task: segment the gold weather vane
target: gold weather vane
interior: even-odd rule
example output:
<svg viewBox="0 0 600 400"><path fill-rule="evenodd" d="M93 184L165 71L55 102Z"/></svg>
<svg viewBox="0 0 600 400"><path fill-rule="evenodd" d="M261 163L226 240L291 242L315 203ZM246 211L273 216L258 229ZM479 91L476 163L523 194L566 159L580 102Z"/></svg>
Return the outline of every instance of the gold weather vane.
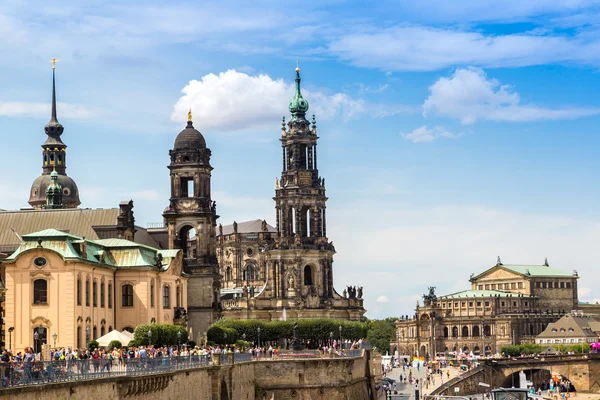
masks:
<svg viewBox="0 0 600 400"><path fill-rule="evenodd" d="M188 121L192 121L192 112L191 107L188 112Z"/></svg>
<svg viewBox="0 0 600 400"><path fill-rule="evenodd" d="M295 71L298 72L300 72L299 63L298 59L296 62L296 67Z"/></svg>
<svg viewBox="0 0 600 400"><path fill-rule="evenodd" d="M60 61L61 60L55 59L57 58L52 58L51 61L52 65L52 69L55 70L56 63Z"/></svg>

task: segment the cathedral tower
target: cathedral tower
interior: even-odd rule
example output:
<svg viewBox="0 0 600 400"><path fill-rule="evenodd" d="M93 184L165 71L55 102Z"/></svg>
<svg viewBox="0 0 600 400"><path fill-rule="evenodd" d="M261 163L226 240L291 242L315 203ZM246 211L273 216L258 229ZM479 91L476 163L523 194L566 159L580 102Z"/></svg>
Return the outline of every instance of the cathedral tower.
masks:
<svg viewBox="0 0 600 400"><path fill-rule="evenodd" d="M170 203L163 214L168 233L168 246L172 249L182 249L184 254L184 271L189 274L188 287L188 317L189 325L193 330L193 339L196 340L218 316L220 308L219 290L220 286L216 253L215 227L217 218L215 202L211 200L211 172L213 168L210 164L211 151L206 146L206 141L200 132L193 127L192 116L190 109L186 128L179 133L172 149L169 153L171 161L168 167L170 171L171 189Z"/></svg>
<svg viewBox="0 0 600 400"><path fill-rule="evenodd" d="M66 171L66 146L61 139L64 128L57 118L56 94L55 79L55 65L58 60L52 59L52 98L51 119L45 127L45 131L48 137L42 147L43 162L42 166L43 172L33 183L31 189L29 203L33 208L40 209L46 205L46 195L47 189L51 181L51 172L55 170L58 175L57 180L62 189L62 206L65 208L75 208L80 205L78 189L73 179L67 176Z"/></svg>
<svg viewBox="0 0 600 400"><path fill-rule="evenodd" d="M317 137L316 121L313 114L312 124L305 118L310 104L302 97L300 69L296 67L295 94L289 104L291 117L286 126L284 118L282 125L282 171L280 180L276 184L275 202L276 206L276 227L278 234L276 241L276 249L271 252L271 259L275 265L273 288L275 297L295 297L306 299L308 307L323 307L334 297L332 264L335 251L326 234L326 198L324 179L320 177L317 165Z"/></svg>

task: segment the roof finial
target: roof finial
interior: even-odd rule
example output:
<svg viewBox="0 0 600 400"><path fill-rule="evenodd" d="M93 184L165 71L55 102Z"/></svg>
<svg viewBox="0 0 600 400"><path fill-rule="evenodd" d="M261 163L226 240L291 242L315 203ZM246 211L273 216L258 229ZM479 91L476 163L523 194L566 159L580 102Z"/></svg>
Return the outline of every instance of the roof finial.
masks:
<svg viewBox="0 0 600 400"><path fill-rule="evenodd" d="M298 59L296 62L296 67L295 72L298 73L300 72L299 63Z"/></svg>
<svg viewBox="0 0 600 400"><path fill-rule="evenodd" d="M497 258L497 263L496 265L498 266L503 265L501 261L501 259L499 255Z"/></svg>
<svg viewBox="0 0 600 400"><path fill-rule="evenodd" d="M188 112L188 121L192 121L192 109L190 108Z"/></svg>
<svg viewBox="0 0 600 400"><path fill-rule="evenodd" d="M52 62L53 77L52 96L52 110L51 121L57 121L56 102L55 80L55 68L56 64L59 60L55 58L52 58L51 62Z"/></svg>

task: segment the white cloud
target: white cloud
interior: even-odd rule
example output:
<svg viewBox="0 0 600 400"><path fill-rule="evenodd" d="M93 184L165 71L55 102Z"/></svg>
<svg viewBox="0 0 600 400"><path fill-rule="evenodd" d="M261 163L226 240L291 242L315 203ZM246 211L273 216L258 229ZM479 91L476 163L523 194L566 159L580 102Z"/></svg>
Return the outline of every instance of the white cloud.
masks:
<svg viewBox="0 0 600 400"><path fill-rule="evenodd" d="M425 26L396 26L391 28L379 29L371 27L354 29L355 33L343 35L331 41L328 48L333 54L360 67L375 68L387 71L413 71L434 70L459 65L476 65L484 67L516 67L571 62L589 65L597 65L600 61L600 41L596 32L580 33L574 36L563 36L540 30L506 35L494 35L456 29L444 29Z"/></svg>
<svg viewBox="0 0 600 400"><path fill-rule="evenodd" d="M387 303L389 302L389 298L386 296L379 296L376 301L378 302L376 303Z"/></svg>
<svg viewBox="0 0 600 400"><path fill-rule="evenodd" d="M212 131L234 131L271 126L283 116L289 114L287 107L294 93L294 85L286 83L283 79L274 79L264 73L253 76L232 69L217 75L211 73L204 76L199 80L192 80L182 89L183 95L175 104L172 119L176 121L185 121L189 107L193 111L195 123L199 130ZM346 120L365 114L381 117L407 111L405 106L386 106L369 103L361 98L356 98L344 93L326 94L322 92L303 89L303 96L309 101L310 107L309 114L315 113L318 119L327 119L339 116Z"/></svg>
<svg viewBox="0 0 600 400"><path fill-rule="evenodd" d="M570 119L599 114L600 108L571 108L553 109L521 104L519 94L508 85L503 85L495 79L488 79L483 69L473 67L457 69L451 77L442 77L429 88L430 94L423 105L424 115L434 113L458 119L464 124L474 123L478 119L495 121L518 122L541 120L547 120Z"/></svg>
<svg viewBox="0 0 600 400"><path fill-rule="evenodd" d="M448 138L455 139L461 136L461 134L453 134L449 132L442 127L438 126L432 128L428 128L424 125L420 127L415 129L411 133L405 134L401 134L406 140L410 140L414 143L428 142L432 142L439 138Z"/></svg>
<svg viewBox="0 0 600 400"><path fill-rule="evenodd" d="M49 118L51 114L51 107L50 103L23 102L11 101L0 101L0 116L17 117L23 116L30 117L45 117ZM57 102L57 106L59 121L62 116L67 118L80 119L91 118L97 115L97 112L82 105Z"/></svg>

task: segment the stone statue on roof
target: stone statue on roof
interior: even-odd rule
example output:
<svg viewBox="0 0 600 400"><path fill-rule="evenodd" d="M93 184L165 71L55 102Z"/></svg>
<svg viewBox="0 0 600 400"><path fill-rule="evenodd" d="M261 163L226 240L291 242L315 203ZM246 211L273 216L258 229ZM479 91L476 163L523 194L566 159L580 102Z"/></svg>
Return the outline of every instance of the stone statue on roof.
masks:
<svg viewBox="0 0 600 400"><path fill-rule="evenodd" d="M233 224L233 233L237 233L238 231L238 225L236 221L234 221Z"/></svg>

